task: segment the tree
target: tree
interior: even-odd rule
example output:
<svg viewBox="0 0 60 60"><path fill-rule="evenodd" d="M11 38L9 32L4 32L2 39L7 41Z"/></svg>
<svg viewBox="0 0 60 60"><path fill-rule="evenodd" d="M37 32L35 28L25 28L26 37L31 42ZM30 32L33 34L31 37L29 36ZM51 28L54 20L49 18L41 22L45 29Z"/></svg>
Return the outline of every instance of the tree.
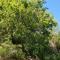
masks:
<svg viewBox="0 0 60 60"><path fill-rule="evenodd" d="M26 55L26 56L30 55L28 56L32 56L32 57L37 55L41 60L45 60L44 59L45 52L49 51L47 50L49 46L48 43L49 43L49 39L51 32L56 25L56 23L54 19L46 9L45 7L44 9L43 3L44 5L44 0L35 0L37 1L31 0L0 0L0 38L1 42L3 42L7 40L13 41L12 42L12 43L17 45L18 44L22 45L22 50Z"/></svg>

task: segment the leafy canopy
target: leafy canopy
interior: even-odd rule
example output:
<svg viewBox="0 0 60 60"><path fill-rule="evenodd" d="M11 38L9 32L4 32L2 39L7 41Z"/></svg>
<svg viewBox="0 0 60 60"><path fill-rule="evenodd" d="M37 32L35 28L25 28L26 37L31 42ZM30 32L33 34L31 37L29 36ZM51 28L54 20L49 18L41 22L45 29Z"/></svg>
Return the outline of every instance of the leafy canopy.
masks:
<svg viewBox="0 0 60 60"><path fill-rule="evenodd" d="M43 3L44 5L44 0L34 0L36 1L32 0L0 0L0 38L1 42L3 42L7 40L13 41L11 42L14 44L21 44L23 48L22 47L23 51L24 52L28 55L36 55L40 56L39 53L40 53L42 57L43 55L44 52L43 52L45 48L46 47L48 46L49 38L50 35L52 30L54 29L52 28L56 26L56 24L55 19L50 15L46 9L45 7L44 9Z"/></svg>

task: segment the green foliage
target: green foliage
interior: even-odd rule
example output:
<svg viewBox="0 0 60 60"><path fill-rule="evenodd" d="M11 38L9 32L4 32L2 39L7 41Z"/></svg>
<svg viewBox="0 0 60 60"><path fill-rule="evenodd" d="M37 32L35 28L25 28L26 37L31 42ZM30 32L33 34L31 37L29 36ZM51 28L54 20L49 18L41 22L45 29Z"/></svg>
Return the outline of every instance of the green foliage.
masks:
<svg viewBox="0 0 60 60"><path fill-rule="evenodd" d="M46 50L49 46L49 40L51 32L56 25L56 23L53 17L47 12L46 8L43 7L44 0L39 0L33 1L35 0L28 0L30 1L26 0L0 0L0 38L1 42L5 42L7 40L11 41L13 44L19 44L23 47L21 47L22 51L25 55L26 56L32 56L32 57L37 55L41 60L43 59L44 60L45 54L44 55L45 51L47 54L47 50ZM19 57L20 52L15 55Z"/></svg>

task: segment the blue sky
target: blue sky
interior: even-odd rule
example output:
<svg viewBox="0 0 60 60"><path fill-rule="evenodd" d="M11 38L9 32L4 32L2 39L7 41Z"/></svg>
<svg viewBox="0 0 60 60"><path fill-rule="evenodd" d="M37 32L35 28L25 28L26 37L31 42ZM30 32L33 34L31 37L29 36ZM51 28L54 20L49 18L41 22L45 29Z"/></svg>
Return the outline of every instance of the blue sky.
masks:
<svg viewBox="0 0 60 60"><path fill-rule="evenodd" d="M49 11L52 12L53 16L55 17L58 22L59 26L60 24L60 0L45 0L47 1L46 6L47 6Z"/></svg>

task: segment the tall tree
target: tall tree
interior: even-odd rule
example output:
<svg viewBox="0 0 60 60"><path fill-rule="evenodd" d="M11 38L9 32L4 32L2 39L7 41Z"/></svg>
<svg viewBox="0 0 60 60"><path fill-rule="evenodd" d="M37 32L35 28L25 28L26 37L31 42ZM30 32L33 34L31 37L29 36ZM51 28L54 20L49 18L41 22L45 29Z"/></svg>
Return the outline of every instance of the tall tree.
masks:
<svg viewBox="0 0 60 60"><path fill-rule="evenodd" d="M56 25L56 23L54 19L46 9L43 4L44 4L44 0L34 0L36 1L32 0L0 0L0 38L1 42L3 42L7 40L13 41L11 42L14 44L21 44L22 46L22 50L28 57L28 55L32 56L36 56L37 54L38 58L39 56L41 60L44 60L44 56L46 51L48 51L47 49L49 45L48 46L49 41L49 37L51 33L51 32Z"/></svg>

